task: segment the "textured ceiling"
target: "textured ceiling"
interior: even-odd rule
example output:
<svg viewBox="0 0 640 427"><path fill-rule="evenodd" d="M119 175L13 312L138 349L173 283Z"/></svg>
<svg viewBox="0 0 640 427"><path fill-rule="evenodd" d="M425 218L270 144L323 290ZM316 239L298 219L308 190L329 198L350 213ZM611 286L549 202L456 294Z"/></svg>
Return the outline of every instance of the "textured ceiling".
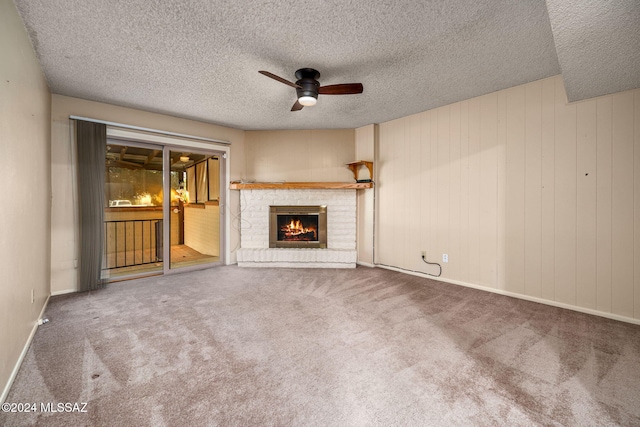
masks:
<svg viewBox="0 0 640 427"><path fill-rule="evenodd" d="M640 0L580 0L577 7L578 1L556 0L547 0L548 8L559 61L565 83L568 99L574 101L640 87Z"/></svg>
<svg viewBox="0 0 640 427"><path fill-rule="evenodd" d="M626 13L601 7L573 15L571 3L585 0L549 0L551 21L544 0L461 0L403 1L363 0L306 2L286 0L271 1L225 0L15 0L53 93L153 111L243 129L285 129L352 128L385 121L531 81L563 73L572 99L612 92L621 88L638 87L638 0L624 0ZM320 85L360 82L365 86L363 95L336 96L320 95L318 105L290 113L296 90L257 73L263 69L293 81L296 68L313 67L321 72ZM601 37L617 27L617 19L625 19L624 38L609 39L596 49L590 46L590 38ZM593 71L585 68L583 54L596 55L596 60L611 66ZM619 58L619 40L635 43L624 50L625 58ZM623 67L612 79L608 76L612 65ZM588 32L583 26L602 23L602 28ZM591 0L612 7L620 1Z"/></svg>

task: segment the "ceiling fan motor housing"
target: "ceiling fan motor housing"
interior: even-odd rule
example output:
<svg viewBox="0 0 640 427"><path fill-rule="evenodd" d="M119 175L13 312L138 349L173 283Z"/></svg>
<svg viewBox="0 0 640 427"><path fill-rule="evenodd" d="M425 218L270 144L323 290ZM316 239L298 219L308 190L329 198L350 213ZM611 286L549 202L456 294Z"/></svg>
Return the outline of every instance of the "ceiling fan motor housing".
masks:
<svg viewBox="0 0 640 427"><path fill-rule="evenodd" d="M318 90L320 86L317 80L320 76L320 74L317 70L309 68L303 68L296 71L295 75L298 80L296 84L302 88L296 88L298 98L305 96L309 96L317 99L318 95Z"/></svg>

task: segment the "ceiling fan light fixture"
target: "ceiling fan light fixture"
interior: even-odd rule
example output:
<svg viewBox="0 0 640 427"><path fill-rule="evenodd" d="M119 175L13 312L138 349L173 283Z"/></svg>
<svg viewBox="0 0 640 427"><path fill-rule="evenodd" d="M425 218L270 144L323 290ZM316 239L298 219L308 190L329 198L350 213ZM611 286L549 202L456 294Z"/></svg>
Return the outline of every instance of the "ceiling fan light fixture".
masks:
<svg viewBox="0 0 640 427"><path fill-rule="evenodd" d="M317 99L315 97L311 96L301 96L298 100L299 103L304 106L313 106L317 103Z"/></svg>
<svg viewBox="0 0 640 427"><path fill-rule="evenodd" d="M181 162L185 163L189 162L190 158L187 156L181 156L180 159Z"/></svg>

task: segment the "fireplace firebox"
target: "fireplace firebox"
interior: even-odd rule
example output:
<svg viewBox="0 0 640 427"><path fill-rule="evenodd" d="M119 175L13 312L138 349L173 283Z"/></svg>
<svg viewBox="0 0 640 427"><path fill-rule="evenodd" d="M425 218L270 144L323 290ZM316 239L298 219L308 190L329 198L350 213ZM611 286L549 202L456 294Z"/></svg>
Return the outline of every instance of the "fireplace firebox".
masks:
<svg viewBox="0 0 640 427"><path fill-rule="evenodd" d="M269 245L270 248L327 248L327 208L324 204L323 206L270 206Z"/></svg>

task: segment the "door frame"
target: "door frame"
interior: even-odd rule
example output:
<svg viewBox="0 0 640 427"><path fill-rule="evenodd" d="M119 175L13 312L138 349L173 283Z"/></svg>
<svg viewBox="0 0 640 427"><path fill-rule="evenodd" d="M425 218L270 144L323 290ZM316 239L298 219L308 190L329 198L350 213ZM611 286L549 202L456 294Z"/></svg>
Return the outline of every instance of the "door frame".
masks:
<svg viewBox="0 0 640 427"><path fill-rule="evenodd" d="M163 151L163 170L167 169L168 158L165 154L165 150L176 150L210 153L219 156L220 166L220 261L216 262L174 269L167 268L170 264L163 262L163 274L173 274L186 271L204 269L219 265L229 264L231 257L230 239L231 227L230 216L227 211L227 204L230 199L230 191L229 187L230 177L230 143L223 141L190 139L188 135L164 133L152 133L152 130L141 128L136 131L121 127L114 123L107 122L107 138L156 145ZM170 194L170 167L168 174L163 174L163 194ZM163 196L163 217L166 217L166 213L170 208L170 199ZM163 223L163 239L170 239L170 235L166 233ZM167 256L163 248L163 259Z"/></svg>

